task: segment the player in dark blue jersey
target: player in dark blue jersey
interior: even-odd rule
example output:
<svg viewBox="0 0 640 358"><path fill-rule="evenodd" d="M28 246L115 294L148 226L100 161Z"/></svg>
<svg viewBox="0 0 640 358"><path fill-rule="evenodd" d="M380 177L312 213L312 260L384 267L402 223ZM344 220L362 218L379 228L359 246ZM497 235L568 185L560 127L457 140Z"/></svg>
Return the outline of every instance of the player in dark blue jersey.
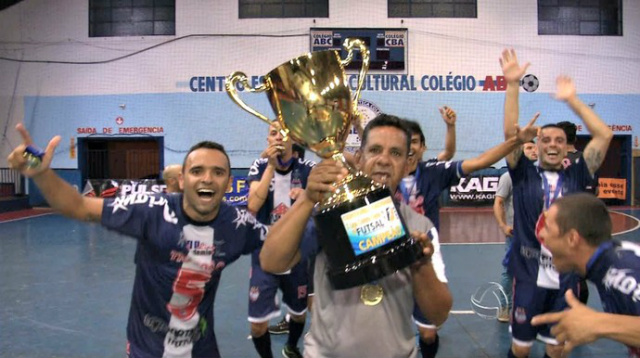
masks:
<svg viewBox="0 0 640 358"><path fill-rule="evenodd" d="M250 279L249 302L249 317L252 340L259 355L263 358L272 358L271 342L268 326L269 320L280 315L280 307L276 296L279 288L283 293L283 301L287 308L290 316L289 327L289 338L283 350L284 357L301 357L297 344L304 330L307 305L307 290L309 278L307 261L303 260L288 272L278 275L264 272L260 266L259 256L260 250L253 251ZM253 213L262 224L271 225L287 212L306 187L307 178L311 169L316 163L296 158L292 155L292 140L284 141L278 122L270 124L267 139L268 146L250 168L247 180L250 184L248 200L248 210Z"/></svg>
<svg viewBox="0 0 640 358"><path fill-rule="evenodd" d="M405 124L412 134L412 147L413 157L417 159L409 162L409 175L402 180L396 193L396 198L407 204L415 211L428 217L439 231L439 197L444 190L458 183L459 179L475 171L489 167L509 153L515 148L512 138L488 150L477 157L453 162L440 162L436 158L426 161L420 161L425 150L424 135L418 123L406 120ZM439 340L435 326L428 321L416 305L414 309L414 319L419 329L421 350L424 357L434 357L438 351ZM442 111L443 116L455 116L455 112L447 108ZM533 117L527 128L532 127L538 117Z"/></svg>
<svg viewBox="0 0 640 358"><path fill-rule="evenodd" d="M222 270L242 255L251 253L261 246L268 229L250 214L225 204L222 199L231 179L229 159L222 146L212 142L201 142L190 149L184 160L180 184L183 194L138 194L110 199L81 196L74 188L59 177L49 168L55 148L60 141L59 135L51 140L40 165L31 169L23 156L26 146L31 144L30 136L21 124L16 127L25 141L8 156L11 167L32 178L52 208L71 218L101 222L105 227L138 239L136 258L136 271L127 328L127 352L130 357L157 358L215 358L220 356L214 331L214 302Z"/></svg>
<svg viewBox="0 0 640 358"><path fill-rule="evenodd" d="M565 169L571 165L576 163L582 156L582 152L576 149L575 145L577 140L577 127L574 123L567 121L562 121L557 123L558 126L563 129L567 138L567 155L563 161L563 166ZM589 295L588 287L584 278L581 278L579 285L579 298L582 303L587 304ZM586 189L587 191L595 194L597 186L597 171L593 176L593 181Z"/></svg>
<svg viewBox="0 0 640 358"><path fill-rule="evenodd" d="M422 157L427 149L425 137L418 123L414 121L407 120L405 123L411 134L411 140L408 161L408 170L409 174L403 178L399 185L399 190L396 195L406 204L409 205L417 212L424 214L424 210L419 207L419 199L417 183L419 178L417 175L418 170L418 166L422 165ZM431 358L436 356L439 348L439 337L437 333L437 327L429 322L420 311L416 303L415 308L414 320L418 328L420 338L419 341L421 354L423 358ZM454 156L456 149L456 130L455 126L457 118L456 112L448 106L444 106L438 109L447 129L445 137L445 148L435 157L426 161L435 163L448 161ZM441 270L445 272L444 262L440 259L442 255L438 255L431 259L434 260L434 265L439 265ZM427 216L438 229L439 223L437 216L434 218ZM409 194L406 199L402 194L406 192Z"/></svg>
<svg viewBox="0 0 640 358"><path fill-rule="evenodd" d="M612 222L605 204L591 194L582 193L563 197L554 202L545 217L545 223L539 234L544 244L553 253L553 263L559 272L574 272L592 282L597 288L605 313L597 312L578 301L570 290L564 294L571 309L556 313L547 313L533 318L532 324L555 324L551 331L556 336L558 341L564 342L565 357L577 346L603 338L615 340L627 345L630 358L640 358L640 245L630 242L612 240Z"/></svg>
<svg viewBox="0 0 640 358"><path fill-rule="evenodd" d="M537 142L539 160L537 166L522 155L521 148L506 157L513 184L514 236L509 264L514 277L513 310L511 319L512 341L509 357L527 357L535 338L545 341L547 355L554 358L562 356L562 345L550 334L548 326L536 327L531 326L531 318L538 314L562 310L567 306L563 294L567 288L577 289L577 277L573 275L559 275L552 263L552 254L539 243L537 232L542 224L543 212L549 209L552 202L559 197L571 193L583 191L593 178L593 174L601 164L613 134L597 114L577 97L575 85L571 79L563 75L557 78L555 98L566 103L582 119L592 136L581 159L565 170L561 164L567 152L566 136L563 130L554 124L541 127ZM512 137L518 122L519 110L519 83L529 64L519 66L515 50L504 50L500 62L507 84L504 113L504 132L506 140Z"/></svg>

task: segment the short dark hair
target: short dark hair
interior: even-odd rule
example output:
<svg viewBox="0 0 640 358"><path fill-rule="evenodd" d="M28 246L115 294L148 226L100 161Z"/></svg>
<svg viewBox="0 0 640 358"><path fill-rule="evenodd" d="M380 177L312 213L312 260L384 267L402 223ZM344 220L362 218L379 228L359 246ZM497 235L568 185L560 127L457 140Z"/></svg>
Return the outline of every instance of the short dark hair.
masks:
<svg viewBox="0 0 640 358"><path fill-rule="evenodd" d="M588 193L578 193L562 197L555 201L553 205L557 206L557 216L556 220L559 228L560 234L563 235L574 228L587 242L591 246L597 247L602 243L612 238L612 222L606 205L599 199L593 195Z"/></svg>
<svg viewBox="0 0 640 358"><path fill-rule="evenodd" d="M545 129L552 128L561 129L564 133L564 129L556 124L555 123L552 123L541 126L540 129L541 131ZM566 133L565 136L566 138Z"/></svg>
<svg viewBox="0 0 640 358"><path fill-rule="evenodd" d="M304 159L305 155L305 148L300 145L296 143L295 142L292 146L292 152L297 154L297 158L300 159Z"/></svg>
<svg viewBox="0 0 640 358"><path fill-rule="evenodd" d="M183 174L186 167L186 161L189 155L193 152L199 149L209 149L216 150L222 152L227 159L229 170L229 175L231 175L230 160L228 155L225 150L224 146L216 142L210 141L201 141L191 147L185 156L182 167Z"/></svg>
<svg viewBox="0 0 640 358"><path fill-rule="evenodd" d="M409 130L412 137L414 134L418 134L420 136L420 140L421 144L425 145L425 137L423 133L420 125L416 121L410 120L404 120L405 125Z"/></svg>
<svg viewBox="0 0 640 358"><path fill-rule="evenodd" d="M576 143L576 138L577 128L576 124L573 123L568 121L557 122L557 126L563 129L566 135L567 139L567 144L571 144L572 145Z"/></svg>
<svg viewBox="0 0 640 358"><path fill-rule="evenodd" d="M398 129L405 133L406 138L406 142L407 156L410 149L411 137L411 133L405 124L405 120L395 116L383 113L370 120L364 129L360 148L363 149L366 145L368 137L369 132L373 129L379 127L393 127Z"/></svg>

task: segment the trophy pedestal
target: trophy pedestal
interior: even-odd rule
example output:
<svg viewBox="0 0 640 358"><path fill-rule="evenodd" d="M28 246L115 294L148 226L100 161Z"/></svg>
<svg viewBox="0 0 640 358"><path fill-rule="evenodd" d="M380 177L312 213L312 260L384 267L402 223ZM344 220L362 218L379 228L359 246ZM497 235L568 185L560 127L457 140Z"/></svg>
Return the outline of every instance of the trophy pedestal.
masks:
<svg viewBox="0 0 640 358"><path fill-rule="evenodd" d="M314 217L320 245L327 255L329 266L328 276L332 287L337 290L351 288L375 281L404 268L415 262L423 256L421 244L412 238L400 216L387 188L380 187L363 195L319 211Z"/></svg>

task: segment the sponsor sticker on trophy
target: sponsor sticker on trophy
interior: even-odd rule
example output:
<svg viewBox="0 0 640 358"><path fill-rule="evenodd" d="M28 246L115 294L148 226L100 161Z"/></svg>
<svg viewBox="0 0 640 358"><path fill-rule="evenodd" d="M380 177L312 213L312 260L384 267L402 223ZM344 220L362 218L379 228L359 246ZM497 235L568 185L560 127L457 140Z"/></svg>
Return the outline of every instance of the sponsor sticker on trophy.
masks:
<svg viewBox="0 0 640 358"><path fill-rule="evenodd" d="M354 252L357 257L402 237L406 234L400 218L391 198L387 197L369 205L365 206L344 214L341 217Z"/></svg>

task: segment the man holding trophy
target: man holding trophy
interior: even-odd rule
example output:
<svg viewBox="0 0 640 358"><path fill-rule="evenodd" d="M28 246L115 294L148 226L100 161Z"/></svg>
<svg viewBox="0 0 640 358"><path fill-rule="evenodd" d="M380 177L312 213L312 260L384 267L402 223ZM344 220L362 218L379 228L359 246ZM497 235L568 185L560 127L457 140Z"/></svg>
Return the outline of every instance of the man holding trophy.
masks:
<svg viewBox="0 0 640 358"><path fill-rule="evenodd" d="M346 289L335 289L327 274L330 270L324 247L319 247L316 240L317 230L311 217L316 203L320 201L324 194L336 190L334 183L341 180L348 173L339 163L332 160L324 160L317 165L310 174L305 192L285 215L272 227L261 252L261 264L266 271L276 272L284 270L298 262L300 258L317 252L314 281L315 295L310 334L305 340L305 357L328 356L353 357L374 356L397 357L416 357L417 351L414 341L412 317L414 299L427 318L436 325L441 325L446 319L452 304L452 298L447 286L444 272L433 268L432 257L441 255L439 251L434 249L430 241L437 238L437 231L426 217L417 213L404 203L399 204L399 211L414 238L421 243L424 256L406 268L370 283ZM370 122L365 129L361 147L356 154L357 165L359 169L394 192L403 176L407 165L410 135L399 118L388 115L381 115ZM535 136L536 128L531 123L516 136L498 147L506 151ZM387 327L379 335L369 327Z"/></svg>
<svg viewBox="0 0 640 358"><path fill-rule="evenodd" d="M414 212L404 204L399 207L399 213L404 219L413 238L422 244L424 256L412 265L373 282L350 288L336 290L326 274L329 269L327 256L317 243L314 221L310 220L315 204L321 200L324 194L336 190L333 184L349 173L339 162L329 159L321 162L313 169L308 179L307 188L288 213L283 216L272 228L273 234L266 239L260 258L264 270L272 272L284 270L297 263L300 257L317 253L314 279L315 295L310 334L305 340L305 357L321 356L360 357L370 356L401 357L413 357L418 353L414 343L413 324L411 319L414 297L433 322L439 325L445 321L452 304L452 297L445 283L444 271L436 272L431 262L432 255L440 255L440 251L434 252L430 240L437 237L437 231L426 217ZM394 191L404 175L408 157L410 135L399 118L388 115L381 115L370 122L365 129L361 149L356 154L358 168L375 181ZM371 331L368 327L389 327L379 334Z"/></svg>

